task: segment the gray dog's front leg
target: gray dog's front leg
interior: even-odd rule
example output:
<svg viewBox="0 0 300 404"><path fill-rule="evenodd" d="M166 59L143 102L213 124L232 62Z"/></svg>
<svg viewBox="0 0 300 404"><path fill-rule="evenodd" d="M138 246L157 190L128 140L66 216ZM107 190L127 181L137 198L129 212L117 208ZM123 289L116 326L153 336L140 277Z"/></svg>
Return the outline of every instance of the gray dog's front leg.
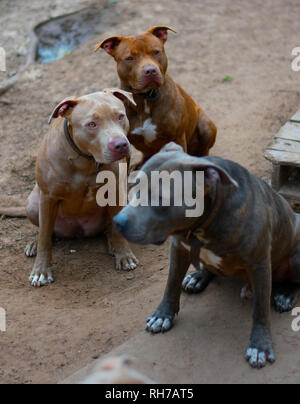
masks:
<svg viewBox="0 0 300 404"><path fill-rule="evenodd" d="M253 368L261 368L265 366L267 362L273 363L275 360L275 356L273 350L272 340L270 328L270 314L271 302L272 280L272 275L270 257L269 257L261 263L253 266L250 276L252 277L253 290L254 294L254 321L250 346L247 351L246 355L246 359Z"/></svg>
<svg viewBox="0 0 300 404"><path fill-rule="evenodd" d="M178 314L180 306L181 284L189 268L191 261L190 254L185 247L183 247L178 239L174 237L172 241L171 252L171 259L169 276L164 296L162 301L158 308L153 315L148 318L146 329L148 332L155 333L165 332L172 328L175 315Z"/></svg>

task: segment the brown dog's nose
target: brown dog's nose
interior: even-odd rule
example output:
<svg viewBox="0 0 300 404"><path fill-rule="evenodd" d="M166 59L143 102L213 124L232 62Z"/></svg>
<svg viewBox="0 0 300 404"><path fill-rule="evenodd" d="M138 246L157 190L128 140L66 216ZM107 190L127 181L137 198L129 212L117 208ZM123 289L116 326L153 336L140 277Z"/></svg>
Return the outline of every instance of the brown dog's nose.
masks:
<svg viewBox="0 0 300 404"><path fill-rule="evenodd" d="M108 148L111 152L120 154L121 155L127 155L129 152L129 144L127 140L128 139L118 138L113 138L115 139L110 139L108 143Z"/></svg>
<svg viewBox="0 0 300 404"><path fill-rule="evenodd" d="M149 65L144 68L144 75L147 77L152 77L157 75L158 74L157 69L153 66Z"/></svg>

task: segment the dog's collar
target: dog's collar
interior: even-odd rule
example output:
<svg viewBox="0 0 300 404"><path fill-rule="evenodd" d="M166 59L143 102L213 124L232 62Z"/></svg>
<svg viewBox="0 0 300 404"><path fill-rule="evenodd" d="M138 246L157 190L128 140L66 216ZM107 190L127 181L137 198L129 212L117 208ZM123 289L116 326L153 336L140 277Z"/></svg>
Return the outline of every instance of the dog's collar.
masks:
<svg viewBox="0 0 300 404"><path fill-rule="evenodd" d="M149 91L145 93L141 93L137 94L137 95L142 97L148 101L153 103L157 101L160 97L160 90L158 88Z"/></svg>
<svg viewBox="0 0 300 404"><path fill-rule="evenodd" d="M200 231L204 235L205 231L215 219L218 213L223 201L223 193L221 189L220 191L220 187L216 186L215 190L215 194L213 200L213 206L212 211L210 211L206 217L201 216L192 229L188 231L185 237L186 242L190 241L190 239L195 238L199 240L199 235Z"/></svg>
<svg viewBox="0 0 300 404"><path fill-rule="evenodd" d="M97 175L98 174L104 165L104 164L96 162L93 156L83 153L77 146L72 138L70 134L69 127L69 123L67 119L65 119L64 124L64 130L65 136L69 144L74 151L80 156L90 161L94 161L95 163L95 167Z"/></svg>

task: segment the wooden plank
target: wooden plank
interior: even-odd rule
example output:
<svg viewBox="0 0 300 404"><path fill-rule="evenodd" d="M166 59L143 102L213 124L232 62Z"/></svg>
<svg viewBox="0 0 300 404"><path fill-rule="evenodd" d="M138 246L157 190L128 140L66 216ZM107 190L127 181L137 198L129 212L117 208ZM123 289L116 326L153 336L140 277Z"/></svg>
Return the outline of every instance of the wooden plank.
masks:
<svg viewBox="0 0 300 404"><path fill-rule="evenodd" d="M280 188L279 193L284 197L287 199L297 201L299 202L300 200L300 192L299 185L295 185L289 184L288 185L284 185Z"/></svg>
<svg viewBox="0 0 300 404"><path fill-rule="evenodd" d="M275 190L279 191L281 184L281 166L278 164L273 164L272 177L271 181L272 185L272 186Z"/></svg>
<svg viewBox="0 0 300 404"><path fill-rule="evenodd" d="M300 161L300 142L296 142L291 140L287 140L279 138L276 138L267 148L267 150L273 150L290 152L297 153L299 154L299 159Z"/></svg>
<svg viewBox="0 0 300 404"><path fill-rule="evenodd" d="M273 150L268 150L268 148L265 152L265 156L267 160L271 161L272 163L285 165L289 166L293 166L300 167L300 157L298 153L281 151Z"/></svg>
<svg viewBox="0 0 300 404"><path fill-rule="evenodd" d="M287 140L291 140L295 141L300 142L300 123L295 123L289 122L285 124L275 136L275 139L279 138Z"/></svg>
<svg viewBox="0 0 300 404"><path fill-rule="evenodd" d="M300 124L300 108L296 113L290 120L292 122L299 122Z"/></svg>

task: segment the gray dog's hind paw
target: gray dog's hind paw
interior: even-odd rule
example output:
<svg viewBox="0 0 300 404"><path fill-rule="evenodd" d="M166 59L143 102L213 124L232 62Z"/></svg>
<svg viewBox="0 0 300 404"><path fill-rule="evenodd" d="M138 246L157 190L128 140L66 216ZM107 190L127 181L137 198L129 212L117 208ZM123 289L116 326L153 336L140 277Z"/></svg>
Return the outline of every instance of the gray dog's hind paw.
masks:
<svg viewBox="0 0 300 404"><path fill-rule="evenodd" d="M260 350L256 348L251 348L250 346L247 351L245 357L251 367L260 369L261 368L265 367L267 363L268 362L272 364L275 362L275 355L272 349L266 350L268 351L262 350Z"/></svg>
<svg viewBox="0 0 300 404"><path fill-rule="evenodd" d="M147 321L146 330L147 331L154 334L167 332L168 331L172 328L173 324L173 320L171 317L167 316L162 316L160 317L155 315L150 316Z"/></svg>
<svg viewBox="0 0 300 404"><path fill-rule="evenodd" d="M209 283L211 279L211 277L206 276L206 274L203 275L202 271L197 271L186 276L183 281L182 286L183 290L187 293L199 293L205 290Z"/></svg>
<svg viewBox="0 0 300 404"><path fill-rule="evenodd" d="M296 296L288 296L281 293L279 293L273 296L273 304L276 311L280 313L288 312L292 311L293 308L296 302Z"/></svg>

